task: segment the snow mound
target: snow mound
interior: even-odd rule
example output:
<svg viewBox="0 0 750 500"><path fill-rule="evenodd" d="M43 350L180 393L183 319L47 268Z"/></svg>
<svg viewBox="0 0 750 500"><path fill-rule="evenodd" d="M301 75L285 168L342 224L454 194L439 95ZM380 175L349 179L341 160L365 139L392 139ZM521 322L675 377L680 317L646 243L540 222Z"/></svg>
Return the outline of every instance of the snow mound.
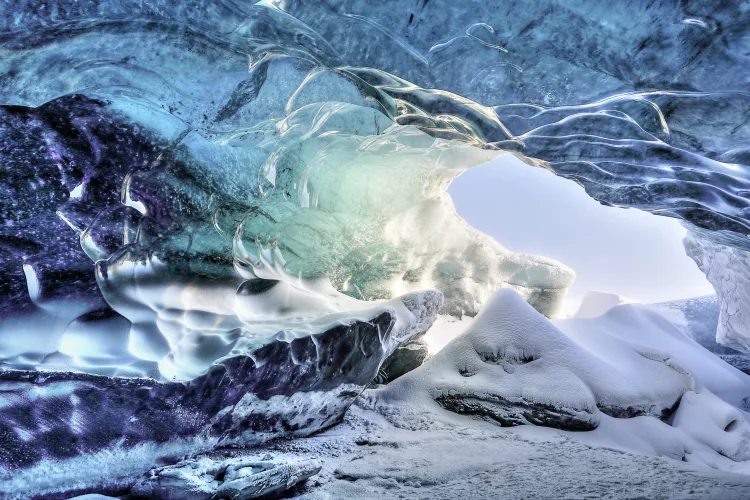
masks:
<svg viewBox="0 0 750 500"><path fill-rule="evenodd" d="M597 428L601 412L614 416L668 415L684 393L694 388L695 382L688 369L662 351L634 345L624 340L613 337L601 339L600 348L594 351L569 337L512 291L507 289L498 291L467 330L419 368L384 388L373 392L383 402L425 402L458 412L486 416L504 425L516 425L528 423L578 430Z"/></svg>
<svg viewBox="0 0 750 500"><path fill-rule="evenodd" d="M739 462L750 459L750 427L740 411L725 401L738 402L750 393L750 378L712 355L658 313L640 304L619 305L600 317L549 321L510 289L497 291L468 329L420 367L384 387L367 391L362 406L377 410L397 426L413 428L418 417L423 424L431 413L437 422L460 422L462 414L509 426L531 424L571 431L594 431L573 434L585 442L647 454L658 455L728 470L736 470Z"/></svg>
<svg viewBox="0 0 750 500"><path fill-rule="evenodd" d="M750 378L712 353L688 336L690 329L699 327L689 311L681 317L662 306L645 305L632 303L616 306L598 318L576 318L553 320L553 323L571 339L591 352L597 354L609 351L616 357L617 352L612 351L612 339L636 344L642 348L667 353L690 373L700 381L701 385L731 404L739 405L744 398L750 395Z"/></svg>
<svg viewBox="0 0 750 500"><path fill-rule="evenodd" d="M604 314L612 308L618 305L631 302L630 300L622 296L616 294L603 292L592 291L587 293L584 297L578 309L574 315L577 318L591 318L600 316Z"/></svg>

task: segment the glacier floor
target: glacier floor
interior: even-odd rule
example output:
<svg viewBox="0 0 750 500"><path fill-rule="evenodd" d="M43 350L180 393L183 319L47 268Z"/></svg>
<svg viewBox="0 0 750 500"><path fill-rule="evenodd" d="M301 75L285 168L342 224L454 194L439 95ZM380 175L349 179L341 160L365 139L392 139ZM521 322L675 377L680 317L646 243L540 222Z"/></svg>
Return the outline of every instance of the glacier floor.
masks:
<svg viewBox="0 0 750 500"><path fill-rule="evenodd" d="M710 470L667 459L629 454L614 449L584 444L574 434L528 426L512 429L501 428L489 423L465 418L465 425L409 430L396 428L377 413L354 406L340 425L311 438L275 442L271 447L252 452L260 456L271 453L275 459L310 457L323 461L323 470L296 493L296 498L313 499L372 499L376 498L439 499L569 499L592 498L630 499L750 499L750 476Z"/></svg>

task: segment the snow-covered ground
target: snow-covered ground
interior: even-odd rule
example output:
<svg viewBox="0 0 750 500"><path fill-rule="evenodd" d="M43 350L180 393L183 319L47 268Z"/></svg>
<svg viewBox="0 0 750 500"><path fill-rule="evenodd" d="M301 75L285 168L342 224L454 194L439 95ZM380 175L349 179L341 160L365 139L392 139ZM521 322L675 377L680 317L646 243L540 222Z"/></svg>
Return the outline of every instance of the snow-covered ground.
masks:
<svg viewBox="0 0 750 500"><path fill-rule="evenodd" d="M602 414L597 429L587 432L572 432L530 425L505 428L478 417L456 415L426 404L409 391L404 404L379 405L372 401L393 399L394 387L409 385L423 389L425 381L447 380L447 375L429 364L385 389L371 390L350 411L344 423L312 438L277 443L272 451L280 458L288 454L322 459L324 470L298 493L305 499L359 498L447 498L560 499L572 498L655 499L750 499L750 462L730 459L712 449L726 429L715 429L719 414L748 417L713 395L709 388L729 401L750 394L750 378L717 358L685 334L685 306L680 317L666 315L665 306L656 307L611 300L607 306L578 318L554 321L558 331L593 356L603 359L615 354L635 371L655 362L644 357L640 363L622 350L629 348L669 351L680 365L704 387L682 395L681 408L668 423L653 417L615 418ZM432 349L449 344L443 355L433 357L432 365L466 352L466 337L450 344L450 337L471 324L470 319L459 321L443 318L428 334ZM748 441L741 437L734 442L739 458L747 458ZM675 445L686 453L682 460L667 458ZM518 341L529 340L530 331L522 331ZM537 362L542 361L547 353L542 352ZM718 470L730 469L741 474Z"/></svg>
<svg viewBox="0 0 750 500"><path fill-rule="evenodd" d="M396 428L376 412L354 406L341 425L311 438L280 442L259 453L259 457L270 452L274 459L310 457L323 462L323 470L296 493L303 499L463 499L570 499L593 498L629 499L696 499L737 500L750 498L750 476L715 471L668 459L631 454L585 444L569 433L536 427L502 428L486 422L466 418L463 424L447 425L425 420L423 429L408 430Z"/></svg>

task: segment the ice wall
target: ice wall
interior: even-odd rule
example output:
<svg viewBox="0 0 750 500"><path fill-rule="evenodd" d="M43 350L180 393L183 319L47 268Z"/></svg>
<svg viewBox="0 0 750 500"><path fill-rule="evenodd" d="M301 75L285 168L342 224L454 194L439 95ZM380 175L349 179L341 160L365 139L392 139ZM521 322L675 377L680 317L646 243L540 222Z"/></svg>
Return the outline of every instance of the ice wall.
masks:
<svg viewBox="0 0 750 500"><path fill-rule="evenodd" d="M744 352L750 352L750 253L746 250L702 238L698 235L688 235L683 241L687 255L693 259L715 289L719 305L719 318L716 338L719 343Z"/></svg>
<svg viewBox="0 0 750 500"><path fill-rule="evenodd" d="M445 291L445 312L472 315L496 287L513 287L547 315L554 315L573 276L565 266L548 259L509 252L459 219L445 190L453 177L500 154L395 121L400 103L347 69L333 69L303 57L269 53L251 62L223 46L185 48L187 34L167 32L164 40L145 37L142 20L130 20L128 30L144 38L142 44L122 46L121 31L95 22L91 39L69 25L60 29L68 41L46 45L40 39L8 51L7 66L22 65L18 79L29 78L35 59L43 66L62 59L80 68L95 43L97 57L131 52L174 80L166 94L153 94L156 88L127 63L94 63L89 80L54 73L23 86L53 99L36 107L6 105L2 110L3 157L12 174L5 188L3 238L10 243L2 263L10 295L4 299L1 353L6 368L72 370L119 376L148 376L187 381L204 373L220 357L248 353L280 335L287 339L318 333L340 322L367 320L380 305L370 303L428 287ZM275 38L262 29L286 27L276 11L253 6L259 24L246 27L260 38L242 35L248 50ZM171 67L170 43L195 58ZM218 68L212 63L221 52L228 67ZM225 71L226 82L214 84L213 73ZM370 77L391 77L370 70Z"/></svg>
<svg viewBox="0 0 750 500"><path fill-rule="evenodd" d="M1 159L7 170L0 209L2 284L9 292L2 304L3 338L0 353L6 366L191 377L240 341L256 347L281 329L302 336L321 326L316 320L359 310L358 301L389 298L415 289L436 288L445 293L445 312L474 314L496 287L514 287L540 311L553 315L573 274L562 265L542 258L512 254L461 222L443 191L454 176L505 151L581 183L590 195L604 203L681 218L709 235L722 230L736 247L748 233L748 86L743 64L747 58L746 2L727 2L709 9L700 2L625 2L606 8L594 1L475 3L451 2L264 1L256 3L202 1L90 2L16 2L0 16ZM183 351L191 370L179 370L163 360Z"/></svg>

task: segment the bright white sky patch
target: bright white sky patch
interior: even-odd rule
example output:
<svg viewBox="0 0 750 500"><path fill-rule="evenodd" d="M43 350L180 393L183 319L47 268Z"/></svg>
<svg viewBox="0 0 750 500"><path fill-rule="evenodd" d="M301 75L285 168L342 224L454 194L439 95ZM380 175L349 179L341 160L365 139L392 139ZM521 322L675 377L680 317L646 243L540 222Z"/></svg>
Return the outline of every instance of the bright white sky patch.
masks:
<svg viewBox="0 0 750 500"><path fill-rule="evenodd" d="M467 171L454 181L449 189L459 215L476 228L490 235L508 249L518 252L531 252L558 259L575 270L578 275L569 293L568 311L574 312L586 292L594 290L616 293L638 302L650 303L711 294L713 289L683 249L682 240L686 232L676 219L661 217L633 209L605 207L589 197L579 185L539 168L530 167L511 155L505 155L487 164Z"/></svg>

